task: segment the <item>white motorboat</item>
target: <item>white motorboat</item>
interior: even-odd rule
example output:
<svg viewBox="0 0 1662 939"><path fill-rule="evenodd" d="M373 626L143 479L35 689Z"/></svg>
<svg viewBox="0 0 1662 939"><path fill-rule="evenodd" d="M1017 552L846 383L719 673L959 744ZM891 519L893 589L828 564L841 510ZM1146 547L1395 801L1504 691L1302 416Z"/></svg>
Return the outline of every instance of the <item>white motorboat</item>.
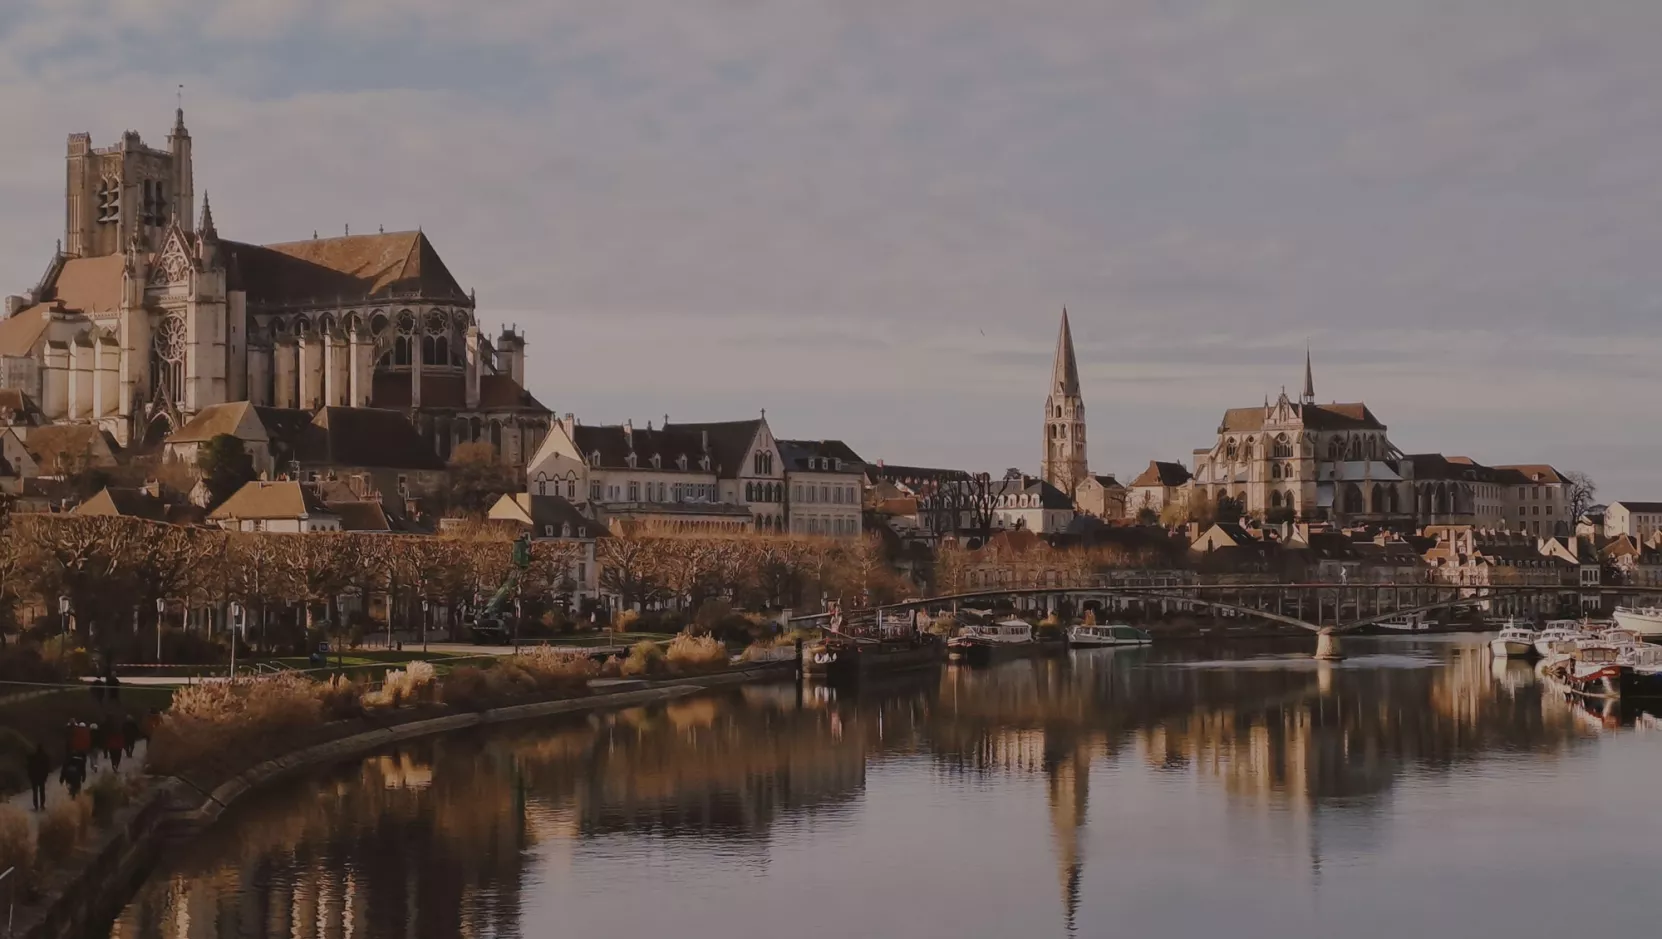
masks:
<svg viewBox="0 0 1662 939"><path fill-rule="evenodd" d="M1618 607L1613 614L1618 627L1631 630L1645 637L1662 637L1662 607L1644 607L1640 608Z"/></svg>
<svg viewBox="0 0 1662 939"><path fill-rule="evenodd" d="M1509 658L1516 657L1527 657L1534 652L1535 632L1521 623L1511 623L1501 630L1500 634L1490 643L1491 654L1497 657Z"/></svg>
<svg viewBox="0 0 1662 939"><path fill-rule="evenodd" d="M1152 637L1148 632L1130 625L1120 624L1100 625L1082 624L1071 627L1068 636L1070 645L1084 647L1142 645L1152 643Z"/></svg>
<svg viewBox="0 0 1662 939"><path fill-rule="evenodd" d="M1013 618L990 624L966 624L947 644L950 658L977 664L984 663L1011 656L1063 650L1065 646L1062 639L1039 640L1035 638L1033 626L1023 620Z"/></svg>
<svg viewBox="0 0 1662 939"><path fill-rule="evenodd" d="M1550 657L1572 654L1577 642L1591 637L1591 633L1585 630L1575 621L1551 621L1534 637L1534 651L1542 657Z"/></svg>

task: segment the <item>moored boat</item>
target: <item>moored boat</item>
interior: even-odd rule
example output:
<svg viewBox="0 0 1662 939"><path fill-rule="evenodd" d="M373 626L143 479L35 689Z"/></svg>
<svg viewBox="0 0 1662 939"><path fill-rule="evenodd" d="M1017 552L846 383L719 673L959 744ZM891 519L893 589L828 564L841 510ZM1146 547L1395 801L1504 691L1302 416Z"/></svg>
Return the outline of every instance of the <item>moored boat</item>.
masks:
<svg viewBox="0 0 1662 939"><path fill-rule="evenodd" d="M1426 615L1422 613L1404 615L1400 619L1385 621L1374 624L1378 629L1394 632L1412 632L1427 631L1431 628L1431 624Z"/></svg>
<svg viewBox="0 0 1662 939"><path fill-rule="evenodd" d="M1514 622L1508 624L1490 644L1491 653L1496 657L1527 657L1535 651L1534 644L1535 632L1523 624Z"/></svg>
<svg viewBox="0 0 1662 939"><path fill-rule="evenodd" d="M1645 637L1662 637L1662 607L1619 607L1613 612L1617 627L1631 630Z"/></svg>
<svg viewBox="0 0 1662 939"><path fill-rule="evenodd" d="M1152 643L1152 637L1147 631L1125 624L1096 625L1092 624L1080 624L1070 628L1068 635L1068 644L1078 647L1093 647L1143 645Z"/></svg>
<svg viewBox="0 0 1662 939"><path fill-rule="evenodd" d="M983 664L1005 658L1034 654L1065 648L1065 640L1036 640L1032 624L1018 619L1008 619L996 623L965 625L948 643L949 658L973 664Z"/></svg>
<svg viewBox="0 0 1662 939"><path fill-rule="evenodd" d="M1533 643L1536 654L1545 657L1570 654L1574 649L1577 642L1591 637L1591 633L1582 629L1578 623L1573 621L1552 621L1547 623L1545 628L1535 635Z"/></svg>
<svg viewBox="0 0 1662 939"><path fill-rule="evenodd" d="M805 676L828 681L855 680L874 673L926 668L938 665L946 648L940 638L928 633L920 633L913 636L881 639L870 639L834 634L826 636L804 648L802 669Z"/></svg>

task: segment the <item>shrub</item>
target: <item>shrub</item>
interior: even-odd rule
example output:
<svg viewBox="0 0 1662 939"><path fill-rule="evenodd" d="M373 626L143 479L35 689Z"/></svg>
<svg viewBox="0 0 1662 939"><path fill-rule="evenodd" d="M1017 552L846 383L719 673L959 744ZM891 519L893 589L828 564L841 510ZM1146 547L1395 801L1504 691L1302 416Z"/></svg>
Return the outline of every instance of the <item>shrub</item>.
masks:
<svg viewBox="0 0 1662 939"><path fill-rule="evenodd" d="M463 666L452 671L442 682L442 696L446 702L460 708L471 710L483 710L492 706L493 700L492 690L487 675L488 670L470 666Z"/></svg>
<svg viewBox="0 0 1662 939"><path fill-rule="evenodd" d="M32 871L36 858L37 848L36 837L31 831L26 811L8 803L0 803L0 870L15 868L18 872Z"/></svg>
<svg viewBox="0 0 1662 939"><path fill-rule="evenodd" d="M721 641L709 636L696 636L682 632L670 642L665 657L675 670L685 672L702 672L723 669L729 664L729 656L726 647Z"/></svg>
<svg viewBox="0 0 1662 939"><path fill-rule="evenodd" d="M380 690L362 695L362 703L367 707L398 707L408 702L429 702L434 699L437 688L435 683L436 671L430 663L423 661L411 661L404 670L391 670L387 672Z"/></svg>
<svg viewBox="0 0 1662 939"><path fill-rule="evenodd" d="M532 678L539 690L585 690L591 677L598 673L598 666L587 656L580 653L561 652L547 646L536 646L515 657L513 663Z"/></svg>
<svg viewBox="0 0 1662 939"><path fill-rule="evenodd" d="M85 833L92 801L84 795L78 799L61 801L51 806L40 820L37 835L38 857L42 864L56 866L68 861Z"/></svg>
<svg viewBox="0 0 1662 939"><path fill-rule="evenodd" d="M637 629L636 625L641 619L641 613L636 610L625 610L613 617L613 629L620 632L626 632Z"/></svg>
<svg viewBox="0 0 1662 939"><path fill-rule="evenodd" d="M624 677L658 677L667 673L668 668L664 651L655 642L643 640L632 647L627 658L620 667L620 675Z"/></svg>
<svg viewBox="0 0 1662 939"><path fill-rule="evenodd" d="M114 773L107 773L99 776L86 791L90 804L92 817L99 824L107 824L116 812L129 801L129 792L127 786Z"/></svg>
<svg viewBox="0 0 1662 939"><path fill-rule="evenodd" d="M232 748L261 743L276 735L321 722L324 684L312 681L297 673L286 673L247 681L202 683L179 689L173 696L173 706L153 731L148 760L153 771L165 774L183 771Z"/></svg>
<svg viewBox="0 0 1662 939"><path fill-rule="evenodd" d="M363 712L363 686L347 675L334 675L322 683L318 693L322 712L326 720L344 720L362 716Z"/></svg>

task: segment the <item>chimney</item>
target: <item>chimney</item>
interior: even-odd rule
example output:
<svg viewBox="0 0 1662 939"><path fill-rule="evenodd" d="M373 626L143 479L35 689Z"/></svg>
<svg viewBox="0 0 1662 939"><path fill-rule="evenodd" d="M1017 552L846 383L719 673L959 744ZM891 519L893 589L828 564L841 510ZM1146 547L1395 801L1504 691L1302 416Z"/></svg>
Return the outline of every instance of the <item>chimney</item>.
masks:
<svg viewBox="0 0 1662 939"><path fill-rule="evenodd" d="M161 498L161 487L158 479L152 478L147 478L142 487L142 491L147 495L153 498Z"/></svg>
<svg viewBox="0 0 1662 939"><path fill-rule="evenodd" d="M626 419L623 428L626 443L632 450L633 446L632 435L633 430L632 425L632 420Z"/></svg>
<svg viewBox="0 0 1662 939"><path fill-rule="evenodd" d="M666 429L670 421L669 416L666 412L663 416L663 425Z"/></svg>
<svg viewBox="0 0 1662 939"><path fill-rule="evenodd" d="M706 428L701 431L701 445L702 449L706 454L709 450L708 437L708 432Z"/></svg>
<svg viewBox="0 0 1662 939"><path fill-rule="evenodd" d="M5 298L4 309L4 316L9 317L15 315L23 309L25 304L24 297L17 295L9 295Z"/></svg>

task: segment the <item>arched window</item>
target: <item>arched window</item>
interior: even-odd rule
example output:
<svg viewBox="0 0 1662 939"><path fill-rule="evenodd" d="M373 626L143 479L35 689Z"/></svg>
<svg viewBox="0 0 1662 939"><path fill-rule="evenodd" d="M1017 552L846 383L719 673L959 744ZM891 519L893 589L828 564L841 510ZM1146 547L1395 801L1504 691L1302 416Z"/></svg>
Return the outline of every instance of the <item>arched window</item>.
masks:
<svg viewBox="0 0 1662 939"><path fill-rule="evenodd" d="M1281 492L1272 490L1270 494L1270 507L1273 509L1281 508L1282 502Z"/></svg>
<svg viewBox="0 0 1662 939"><path fill-rule="evenodd" d="M1376 483L1373 487L1371 497L1372 511L1376 514L1382 514L1387 511L1386 500L1386 491L1384 486Z"/></svg>
<svg viewBox="0 0 1662 939"><path fill-rule="evenodd" d="M1271 463L1271 475L1273 479L1281 479L1281 469L1280 464Z"/></svg>
<svg viewBox="0 0 1662 939"><path fill-rule="evenodd" d="M547 488L547 478L545 474L539 472L537 478L537 494L544 496L548 495Z"/></svg>
<svg viewBox="0 0 1662 939"><path fill-rule="evenodd" d="M1330 439L1329 446L1329 461L1338 461L1344 459L1345 449L1345 443L1344 438L1336 436Z"/></svg>
<svg viewBox="0 0 1662 939"><path fill-rule="evenodd" d="M1287 435L1285 433L1277 435L1274 441L1273 452L1273 456L1277 458L1288 458L1294 455L1292 445Z"/></svg>
<svg viewBox="0 0 1662 939"><path fill-rule="evenodd" d="M1237 461L1239 452L1237 442L1233 439L1229 439L1226 444L1225 456L1228 461L1233 462Z"/></svg>
<svg viewBox="0 0 1662 939"><path fill-rule="evenodd" d="M1243 448L1243 460L1251 462L1254 458L1254 442L1252 438L1248 438L1245 442Z"/></svg>
<svg viewBox="0 0 1662 939"><path fill-rule="evenodd" d="M1361 488L1355 483L1344 484L1342 506L1342 511L1351 514L1360 514L1366 511L1365 500Z"/></svg>

